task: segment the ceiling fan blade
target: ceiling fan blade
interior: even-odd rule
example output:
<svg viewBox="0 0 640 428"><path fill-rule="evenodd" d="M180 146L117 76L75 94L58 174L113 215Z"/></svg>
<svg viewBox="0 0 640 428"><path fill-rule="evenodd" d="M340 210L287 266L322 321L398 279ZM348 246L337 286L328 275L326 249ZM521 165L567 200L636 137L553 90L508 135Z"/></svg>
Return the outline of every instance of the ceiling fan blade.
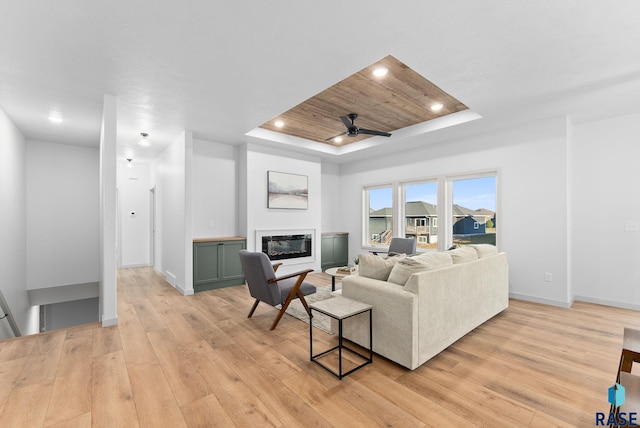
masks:
<svg viewBox="0 0 640 428"><path fill-rule="evenodd" d="M336 135L332 137L326 139L325 141L328 141L340 136L347 134L347 132L343 132L341 133Z"/></svg>
<svg viewBox="0 0 640 428"><path fill-rule="evenodd" d="M350 120L347 116L340 116L340 118L344 124L347 128L348 129L352 128L355 126Z"/></svg>
<svg viewBox="0 0 640 428"><path fill-rule="evenodd" d="M391 136L391 134L386 132L371 130L359 128L358 130L358 134L363 134L380 136L389 137Z"/></svg>

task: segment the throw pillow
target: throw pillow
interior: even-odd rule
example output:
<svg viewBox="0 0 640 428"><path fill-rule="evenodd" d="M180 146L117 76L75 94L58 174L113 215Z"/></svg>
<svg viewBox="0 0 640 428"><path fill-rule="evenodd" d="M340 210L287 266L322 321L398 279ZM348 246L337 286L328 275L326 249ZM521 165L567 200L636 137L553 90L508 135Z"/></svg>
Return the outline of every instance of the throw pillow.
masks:
<svg viewBox="0 0 640 428"><path fill-rule="evenodd" d="M471 244L473 245L469 245L469 247L474 248L478 254L479 259L480 258L489 257L497 254L498 253L497 248L495 245L487 244Z"/></svg>
<svg viewBox="0 0 640 428"><path fill-rule="evenodd" d="M359 275L369 278L385 281L387 280L392 269L396 262L404 258L404 255L391 257L385 259L375 254L372 254L363 254L359 256Z"/></svg>
<svg viewBox="0 0 640 428"><path fill-rule="evenodd" d="M453 264L452 258L450 254L446 252L436 252L434 251L422 253L413 257L418 259L427 265L428 269L433 269L441 267L448 266Z"/></svg>
<svg viewBox="0 0 640 428"><path fill-rule="evenodd" d="M458 264L473 261L479 259L478 254L475 249L468 247L461 247L456 249L447 251L451 256L453 260L453 264Z"/></svg>
<svg viewBox="0 0 640 428"><path fill-rule="evenodd" d="M405 258L397 262L393 268L389 276L388 281L389 282L405 286L412 274L448 266L453 264L451 256L445 253L438 253L434 252L417 256Z"/></svg>

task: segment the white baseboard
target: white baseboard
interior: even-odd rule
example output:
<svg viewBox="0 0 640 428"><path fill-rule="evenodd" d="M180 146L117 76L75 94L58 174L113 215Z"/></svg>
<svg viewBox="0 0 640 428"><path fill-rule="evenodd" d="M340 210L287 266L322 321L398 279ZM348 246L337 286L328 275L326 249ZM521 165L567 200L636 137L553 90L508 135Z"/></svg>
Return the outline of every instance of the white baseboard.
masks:
<svg viewBox="0 0 640 428"><path fill-rule="evenodd" d="M640 311L640 305L616 301L577 295L569 302L564 302L517 293L510 292L509 294L510 298L555 306L566 308L570 308L575 301L584 302L625 309Z"/></svg>
<svg viewBox="0 0 640 428"><path fill-rule="evenodd" d="M102 320L102 327L109 327L118 325L118 320L117 316L114 318L108 318L108 319L103 317Z"/></svg>
<svg viewBox="0 0 640 428"><path fill-rule="evenodd" d="M509 295L510 298L538 303L565 308L569 308L573 302L566 302L549 299L523 294L510 292Z"/></svg>
<svg viewBox="0 0 640 428"><path fill-rule="evenodd" d="M574 301L578 301L614 307L624 309L629 309L633 310L640 311L640 305L636 304L632 304L624 302L606 300L604 299L594 298L583 296L574 296Z"/></svg>
<svg viewBox="0 0 640 428"><path fill-rule="evenodd" d="M142 263L144 264L136 264L124 265L120 266L121 269L132 268L147 267L151 266L147 263Z"/></svg>
<svg viewBox="0 0 640 428"><path fill-rule="evenodd" d="M192 295L194 294L194 290L193 289L189 290L186 290L180 286L181 285L176 284L175 288L185 296Z"/></svg>

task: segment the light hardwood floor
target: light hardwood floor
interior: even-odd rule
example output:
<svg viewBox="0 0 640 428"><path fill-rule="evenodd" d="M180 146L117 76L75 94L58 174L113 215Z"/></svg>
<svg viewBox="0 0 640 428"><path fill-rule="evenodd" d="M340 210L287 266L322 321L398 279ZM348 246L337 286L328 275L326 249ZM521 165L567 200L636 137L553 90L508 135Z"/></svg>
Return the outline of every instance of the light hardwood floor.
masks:
<svg viewBox="0 0 640 428"><path fill-rule="evenodd" d="M512 427L595 426L595 411L608 412L607 389L615 380L624 326L640 328L640 313L579 302L569 309L512 300L509 309L495 317L413 372L375 355L374 363L340 381L309 360L308 325L286 314L275 331L268 331L277 311L261 303L252 319L246 318L252 302L244 285L183 297L150 268L121 269L118 278L118 326L106 328L93 324L0 342L0 427L260 427L455 426ZM320 286L331 283L326 274L313 274L310 279ZM318 347L327 346L333 339L317 329Z"/></svg>

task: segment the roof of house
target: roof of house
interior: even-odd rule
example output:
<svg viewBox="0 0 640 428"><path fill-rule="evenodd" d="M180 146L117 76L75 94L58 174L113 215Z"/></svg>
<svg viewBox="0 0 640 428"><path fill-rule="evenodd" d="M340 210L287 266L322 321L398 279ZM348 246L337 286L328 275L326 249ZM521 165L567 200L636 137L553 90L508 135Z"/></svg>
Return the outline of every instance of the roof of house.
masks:
<svg viewBox="0 0 640 428"><path fill-rule="evenodd" d="M432 217L437 216L437 206L428 202L420 201L406 202L405 213L405 217ZM472 217L485 220L488 218L492 218L495 214L494 212L483 208L474 210L455 204L453 206L453 217ZM369 217L388 217L392 216L393 212L392 208L386 207L378 210L370 210Z"/></svg>
<svg viewBox="0 0 640 428"><path fill-rule="evenodd" d="M437 216L437 206L433 204L421 201L415 201L413 202L407 202L405 208L405 216L414 217Z"/></svg>

